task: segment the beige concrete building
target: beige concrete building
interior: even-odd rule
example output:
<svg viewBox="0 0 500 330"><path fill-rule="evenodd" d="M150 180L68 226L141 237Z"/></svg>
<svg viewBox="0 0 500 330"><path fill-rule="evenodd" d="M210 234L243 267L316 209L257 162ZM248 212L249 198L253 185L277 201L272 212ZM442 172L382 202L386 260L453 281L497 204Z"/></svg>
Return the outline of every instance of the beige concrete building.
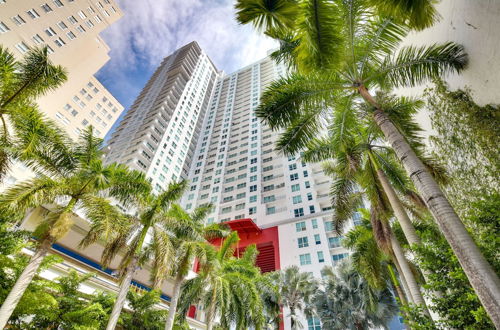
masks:
<svg viewBox="0 0 500 330"><path fill-rule="evenodd" d="M0 44L9 48L17 58L21 58L28 48L44 45L48 45L51 58L54 63L64 66L69 72L68 81L56 91L39 99L39 103L43 112L63 126L73 138L77 137L80 130L90 124L95 125L97 136L104 137L123 110L123 106L98 82L94 75L108 60L109 48L98 34L123 15L115 1L109 0L92 1L86 0L0 0Z"/></svg>

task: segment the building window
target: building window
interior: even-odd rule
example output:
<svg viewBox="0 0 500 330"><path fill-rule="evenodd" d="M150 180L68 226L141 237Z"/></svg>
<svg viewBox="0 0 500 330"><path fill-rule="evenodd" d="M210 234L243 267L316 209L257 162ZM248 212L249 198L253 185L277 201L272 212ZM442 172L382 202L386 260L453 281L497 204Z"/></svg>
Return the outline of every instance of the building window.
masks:
<svg viewBox="0 0 500 330"><path fill-rule="evenodd" d="M317 254L318 258L318 262L321 263L325 262L324 261L324 256L323 251L318 251Z"/></svg>
<svg viewBox="0 0 500 330"><path fill-rule="evenodd" d="M302 200L300 195L296 196L293 196L292 198L293 204L297 204L302 203Z"/></svg>
<svg viewBox="0 0 500 330"><path fill-rule="evenodd" d="M315 207L312 205L310 205L309 208L310 213L313 214L315 213Z"/></svg>
<svg viewBox="0 0 500 330"><path fill-rule="evenodd" d="M311 263L311 257L309 253L305 254L299 255L300 263L300 265L310 265Z"/></svg>
<svg viewBox="0 0 500 330"><path fill-rule="evenodd" d="M312 193L307 193L307 200L309 201L313 200L313 198Z"/></svg>
<svg viewBox="0 0 500 330"><path fill-rule="evenodd" d="M32 37L33 41L37 44L41 44L45 42L44 41L43 39L40 35L36 34Z"/></svg>
<svg viewBox="0 0 500 330"><path fill-rule="evenodd" d="M22 53L26 53L29 49L29 47L23 42L19 43L14 46Z"/></svg>
<svg viewBox="0 0 500 330"><path fill-rule="evenodd" d="M310 182L309 181L305 181L305 186L306 188L310 188Z"/></svg>
<svg viewBox="0 0 500 330"><path fill-rule="evenodd" d="M306 223L304 221L296 223L296 232L299 232L306 231Z"/></svg>
<svg viewBox="0 0 500 330"><path fill-rule="evenodd" d="M15 15L17 16L12 17L12 19L16 25L22 25L26 23L26 21L19 15Z"/></svg>
<svg viewBox="0 0 500 330"><path fill-rule="evenodd" d="M68 20L71 24L76 24L78 21L77 20L74 16L70 16L69 15Z"/></svg>
<svg viewBox="0 0 500 330"><path fill-rule="evenodd" d="M62 2L59 0L53 0L53 1L57 8L58 7L62 7L64 6Z"/></svg>
<svg viewBox="0 0 500 330"><path fill-rule="evenodd" d="M57 33L50 27L48 27L45 31L46 33L49 37L52 36L56 35Z"/></svg>
<svg viewBox="0 0 500 330"><path fill-rule="evenodd" d="M300 191L300 185L298 184L293 184L291 187L292 192Z"/></svg>
<svg viewBox="0 0 500 330"><path fill-rule="evenodd" d="M31 9L27 11L28 16L29 16L33 19L39 18L40 16L36 10L35 9Z"/></svg>
<svg viewBox="0 0 500 330"><path fill-rule="evenodd" d="M348 253L344 253L340 254L332 255L332 261L333 265L335 265L341 260L347 257L348 255Z"/></svg>
<svg viewBox="0 0 500 330"><path fill-rule="evenodd" d="M295 217L299 217L304 216L304 212L303 208L297 208L299 209L294 209L294 215Z"/></svg>
<svg viewBox="0 0 500 330"><path fill-rule="evenodd" d="M298 174L296 173L290 175L290 180L293 181L298 180Z"/></svg>
<svg viewBox="0 0 500 330"><path fill-rule="evenodd" d="M68 28L66 24L62 21L58 22L57 24L61 30L67 29Z"/></svg>
<svg viewBox="0 0 500 330"><path fill-rule="evenodd" d="M318 228L318 224L317 219L313 219L311 220L312 226L313 229L317 229Z"/></svg>
<svg viewBox="0 0 500 330"><path fill-rule="evenodd" d="M308 329L306 330L321 330L320 320L317 318L312 317L307 319L308 325Z"/></svg>
<svg viewBox="0 0 500 330"><path fill-rule="evenodd" d="M308 238L306 237L301 237L299 238L298 239L298 247L301 248L307 247L309 246L308 242Z"/></svg>
<svg viewBox="0 0 500 330"><path fill-rule="evenodd" d="M46 3L42 5L41 4L41 8L47 13L52 11L52 8Z"/></svg>
<svg viewBox="0 0 500 330"><path fill-rule="evenodd" d="M321 243L320 235L319 234L315 234L314 237L315 243L316 245L320 245Z"/></svg>
<svg viewBox="0 0 500 330"><path fill-rule="evenodd" d="M297 169L297 165L294 163L295 164L291 164L290 163L289 168L290 171L295 170Z"/></svg>
<svg viewBox="0 0 500 330"><path fill-rule="evenodd" d="M257 191L257 185L254 185L250 186L250 192L254 192Z"/></svg>
<svg viewBox="0 0 500 330"><path fill-rule="evenodd" d="M76 39L76 37L74 33L70 31L70 32L67 33L68 38L71 40ZM89 99L91 99L93 98L89 95L88 94L87 99L91 100Z"/></svg>
<svg viewBox="0 0 500 330"><path fill-rule="evenodd" d="M332 248L336 248L341 247L341 243L342 239L341 237L329 237L328 239L329 243L329 247Z"/></svg>
<svg viewBox="0 0 500 330"><path fill-rule="evenodd" d="M333 231L333 222L331 221L326 222L324 223L325 227L325 231Z"/></svg>
<svg viewBox="0 0 500 330"><path fill-rule="evenodd" d="M7 25L2 22L0 22L0 33L5 33L9 31L10 31L10 30Z"/></svg>
<svg viewBox="0 0 500 330"><path fill-rule="evenodd" d="M274 214L276 212L276 208L274 206L272 207L268 207L266 210L266 215Z"/></svg>
<svg viewBox="0 0 500 330"><path fill-rule="evenodd" d="M256 213L257 212L256 207L250 207L249 210L249 214L251 215Z"/></svg>
<svg viewBox="0 0 500 330"><path fill-rule="evenodd" d="M308 177L308 171L304 170L306 171L303 171L303 173L304 177Z"/></svg>
<svg viewBox="0 0 500 330"><path fill-rule="evenodd" d="M251 195L249 201L252 202L256 202L257 200L257 196L255 195L252 196Z"/></svg>

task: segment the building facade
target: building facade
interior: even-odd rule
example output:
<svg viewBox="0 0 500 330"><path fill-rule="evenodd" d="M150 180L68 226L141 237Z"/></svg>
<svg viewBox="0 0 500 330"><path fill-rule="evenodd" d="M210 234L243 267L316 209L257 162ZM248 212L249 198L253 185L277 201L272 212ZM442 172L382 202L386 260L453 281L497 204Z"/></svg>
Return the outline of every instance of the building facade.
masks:
<svg viewBox="0 0 500 330"><path fill-rule="evenodd" d="M348 251L341 246L341 238L333 232L331 204L329 196L330 180L323 172L320 164L309 164L302 161L299 154L288 157L276 152L275 145L280 133L272 130L255 116L254 110L258 107L261 94L272 81L286 74L286 69L268 57L229 75L221 73L218 77L206 113L188 176L190 186L182 201L185 208L189 210L206 203L212 203L214 206L207 222L222 222L251 218L260 229L277 228L280 265L282 269L292 265L298 265L302 271L311 273L320 279L323 266L332 266L347 256ZM301 322L313 326L318 322L313 319ZM285 330L290 328L289 320L285 317Z"/></svg>
<svg viewBox="0 0 500 330"><path fill-rule="evenodd" d="M93 75L109 60L109 48L98 34L121 17L123 13L113 0L102 0L98 1L80 0L0 0L0 44L10 49L19 60L32 47L47 46L52 62L68 69L68 81L55 91L37 100L43 112L62 126L72 138L77 138L81 130L88 125L94 125L98 137L104 137L123 110L122 106Z"/></svg>
<svg viewBox="0 0 500 330"><path fill-rule="evenodd" d="M171 180L189 179L190 185L181 202L188 211L208 202L214 205L207 219L208 223L233 221L251 219L258 231L273 232L273 259L278 260L280 269L295 265L319 278L323 267L334 265L349 253L341 245L341 238L333 232L331 204L329 197L330 180L323 172L320 164L308 164L302 161L299 154L288 157L278 153L274 148L280 133L272 131L253 114L259 103L260 95L272 81L286 74L285 67L277 64L268 57L231 74L220 73L195 41L180 48L163 60L121 122L109 141L106 161L122 163L145 173L157 193L165 188ZM303 324L315 325L317 320L304 320ZM291 327L285 317L285 329Z"/></svg>
<svg viewBox="0 0 500 330"><path fill-rule="evenodd" d="M160 191L172 180L177 180L182 177L186 177L194 154L196 144L217 73L216 68L196 42L192 42L165 58L148 82L113 134L109 142L107 161L127 164L131 168L143 171L151 182L156 192Z"/></svg>

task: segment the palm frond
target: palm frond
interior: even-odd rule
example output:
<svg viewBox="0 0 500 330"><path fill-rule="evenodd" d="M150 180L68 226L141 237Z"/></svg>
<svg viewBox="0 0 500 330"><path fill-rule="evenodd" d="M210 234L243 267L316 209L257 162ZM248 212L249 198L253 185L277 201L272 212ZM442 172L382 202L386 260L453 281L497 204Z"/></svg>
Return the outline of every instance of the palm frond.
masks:
<svg viewBox="0 0 500 330"><path fill-rule="evenodd" d="M387 17L392 17L401 22L407 24L413 28L419 30L430 27L441 18L440 17L435 6L437 2L434 0L389 0L385 1L369 0L368 3L376 9L379 15Z"/></svg>
<svg viewBox="0 0 500 330"><path fill-rule="evenodd" d="M339 32L340 16L340 11L336 2L325 0L313 0L300 2L300 14L297 18L296 29L296 38L301 41L295 49L295 55L299 71L303 73L308 73L313 71L329 69L333 68L340 60L342 52L343 40Z"/></svg>
<svg viewBox="0 0 500 330"><path fill-rule="evenodd" d="M417 47L413 46L404 47L394 56L388 56L380 67L376 75L365 79L365 83L375 79L379 82L388 83L394 87L413 87L426 82L430 80L439 78L451 73L459 73L467 66L468 59L463 46L451 42L441 44L435 44L428 46Z"/></svg>
<svg viewBox="0 0 500 330"><path fill-rule="evenodd" d="M266 30L280 28L287 28L294 25L297 12L297 2L292 0L238 0L235 5L236 13L236 20L241 24L245 24L252 23L258 30Z"/></svg>

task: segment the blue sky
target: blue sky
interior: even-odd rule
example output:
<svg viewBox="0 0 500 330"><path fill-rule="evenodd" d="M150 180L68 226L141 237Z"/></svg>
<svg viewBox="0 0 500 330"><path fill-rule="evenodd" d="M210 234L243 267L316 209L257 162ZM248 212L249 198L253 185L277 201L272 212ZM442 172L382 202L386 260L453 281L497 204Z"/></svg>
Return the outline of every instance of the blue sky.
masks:
<svg viewBox="0 0 500 330"><path fill-rule="evenodd" d="M253 27L238 25L234 19L233 0L118 0L118 4L125 14L121 19L103 32L102 36L111 48L110 61L98 72L97 77L127 109L131 104L156 67L164 57L183 45L196 40L213 61L219 70L223 70L229 73L265 56L268 50L276 46L275 42L254 31Z"/></svg>

